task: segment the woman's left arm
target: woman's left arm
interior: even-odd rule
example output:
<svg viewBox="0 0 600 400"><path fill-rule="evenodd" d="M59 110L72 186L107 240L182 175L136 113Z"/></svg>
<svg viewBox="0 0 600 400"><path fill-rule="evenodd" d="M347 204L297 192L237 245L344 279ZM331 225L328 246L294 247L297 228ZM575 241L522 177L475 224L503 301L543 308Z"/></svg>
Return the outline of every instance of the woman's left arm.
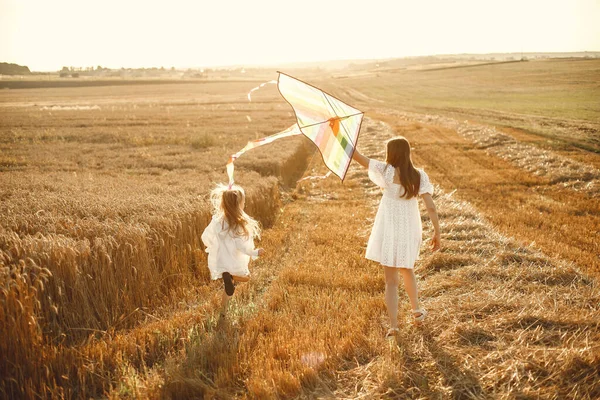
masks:
<svg viewBox="0 0 600 400"><path fill-rule="evenodd" d="M441 236L440 231L439 220L436 208L430 193L423 193L421 196L426 206L427 211L434 228L434 235L432 239L432 251L438 251L441 247Z"/></svg>

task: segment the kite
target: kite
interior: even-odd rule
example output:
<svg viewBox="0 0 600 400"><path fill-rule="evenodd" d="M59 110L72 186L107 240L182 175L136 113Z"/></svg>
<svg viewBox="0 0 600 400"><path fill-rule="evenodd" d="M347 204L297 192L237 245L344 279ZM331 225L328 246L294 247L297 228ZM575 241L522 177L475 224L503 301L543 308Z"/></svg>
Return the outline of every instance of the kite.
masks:
<svg viewBox="0 0 600 400"><path fill-rule="evenodd" d="M230 187L234 182L233 175L234 169L233 162L246 151L284 137L288 137L303 134L317 146L325 164L330 170L326 176L333 173L343 181L351 161L357 142L364 113L357 109L326 93L320 89L283 73L279 71L279 76L276 82L280 93L293 109L297 122L285 130L270 136L250 142L241 150L231 156L227 164L227 169ZM250 93L265 85L266 83L251 90L248 96L250 100Z"/></svg>

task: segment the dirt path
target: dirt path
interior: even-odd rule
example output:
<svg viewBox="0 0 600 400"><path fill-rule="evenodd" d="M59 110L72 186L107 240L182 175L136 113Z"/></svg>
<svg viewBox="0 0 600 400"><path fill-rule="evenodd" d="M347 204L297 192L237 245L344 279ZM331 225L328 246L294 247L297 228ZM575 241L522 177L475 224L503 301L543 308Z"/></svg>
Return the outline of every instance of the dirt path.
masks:
<svg viewBox="0 0 600 400"><path fill-rule="evenodd" d="M127 391L152 397L263 398L322 397L349 398L478 398L520 396L578 398L592 398L600 395L598 380L600 331L597 314L600 310L600 293L595 283L569 267L498 234L469 204L439 190L436 199L442 220L444 251L432 256L425 247L417 270L424 304L432 315L421 329L411 325L407 298L401 300L401 334L396 342L383 339L386 326L381 267L363 259L364 249L380 193L368 180L365 171L353 166L343 186L333 179L303 183L291 197L274 227L265 233L262 245L270 252L253 266L254 280L238 289L230 317L220 325L215 318L219 292L215 285L203 300L202 314L181 330L184 345L153 367L128 375L112 395ZM367 155L381 158L383 141L394 134L386 124L372 121L365 125L360 147ZM421 163L436 176L436 165Z"/></svg>

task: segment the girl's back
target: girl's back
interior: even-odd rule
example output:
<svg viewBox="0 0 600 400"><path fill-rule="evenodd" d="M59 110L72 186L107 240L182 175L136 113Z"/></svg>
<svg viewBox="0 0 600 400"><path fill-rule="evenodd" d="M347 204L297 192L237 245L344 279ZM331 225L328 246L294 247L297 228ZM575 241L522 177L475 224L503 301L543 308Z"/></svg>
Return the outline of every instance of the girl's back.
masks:
<svg viewBox="0 0 600 400"><path fill-rule="evenodd" d="M249 276L248 265L251 257L258 257L258 250L254 250L254 242L253 237L247 236L242 233L235 233L230 228L227 221L223 218L218 216L214 216L202 235L202 239L207 248L208 256L208 265L211 272L212 279L218 279L222 277L223 272L228 272L232 275L237 276Z"/></svg>
<svg viewBox="0 0 600 400"><path fill-rule="evenodd" d="M202 238L208 254L208 266L210 270L212 279L220 279L225 271L234 276L245 277L249 275L248 265L251 257L258 257L258 250L254 248L254 237L260 237L260 228L258 222L244 212L245 202L245 192L239 185L219 185L211 193L211 201L213 205L213 218L203 233Z"/></svg>

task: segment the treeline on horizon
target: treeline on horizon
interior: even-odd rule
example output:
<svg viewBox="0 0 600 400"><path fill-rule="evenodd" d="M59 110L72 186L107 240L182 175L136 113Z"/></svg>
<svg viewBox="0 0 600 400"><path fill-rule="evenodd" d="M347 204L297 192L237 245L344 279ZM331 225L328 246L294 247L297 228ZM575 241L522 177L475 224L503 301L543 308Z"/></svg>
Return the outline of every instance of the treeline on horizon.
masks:
<svg viewBox="0 0 600 400"><path fill-rule="evenodd" d="M0 62L0 75L40 75L57 74L62 77L98 76L111 77L117 77L123 74L140 74L144 76L160 76L178 73L183 74L187 77L200 78L207 73L225 70L238 70L243 73L247 70L260 69L260 67L228 66L200 68L177 68L173 66L169 68L162 67L114 68L101 67L102 65L85 67L63 66L60 70L43 72L39 71L32 72L29 67L13 63ZM354 67L375 62L383 63L397 61L413 62L420 60L429 62L436 61L466 60L475 61L503 61L558 58L600 58L600 51L583 51L581 52L558 52L554 53L542 52L507 53L496 53L474 54L469 53L402 57L380 60L368 60L364 59L358 60L334 60L318 62L305 62L289 63L297 66L312 67L318 66L323 67Z"/></svg>
<svg viewBox="0 0 600 400"><path fill-rule="evenodd" d="M0 65L0 75L30 75L31 73L30 69L26 66L22 66L17 64L1 62Z"/></svg>

